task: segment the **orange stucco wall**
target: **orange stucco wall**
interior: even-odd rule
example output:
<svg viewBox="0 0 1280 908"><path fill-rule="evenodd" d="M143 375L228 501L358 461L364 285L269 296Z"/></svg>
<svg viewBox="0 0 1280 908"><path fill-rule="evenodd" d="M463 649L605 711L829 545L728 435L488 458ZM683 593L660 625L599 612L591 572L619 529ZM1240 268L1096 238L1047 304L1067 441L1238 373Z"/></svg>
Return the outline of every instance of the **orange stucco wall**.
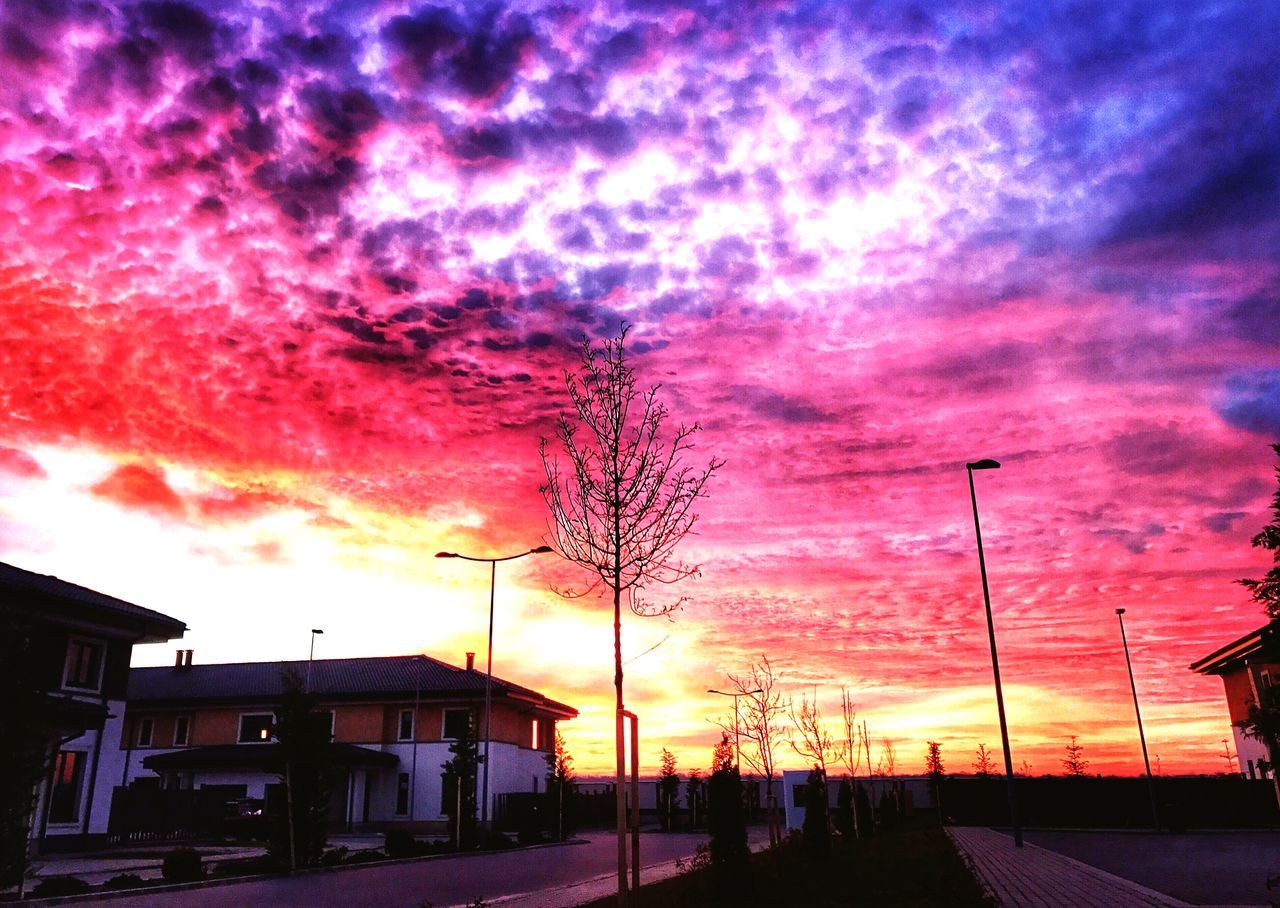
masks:
<svg viewBox="0 0 1280 908"><path fill-rule="evenodd" d="M137 748L138 723L145 717L153 720L152 748L172 748L175 720L181 714L189 717L189 746L204 746L237 743L241 716L250 713L270 712L267 706L245 707L208 707L185 710L167 710L127 709L121 744L124 749ZM414 703L389 703L321 704L321 708L334 710L334 740L343 743L362 744L395 743L398 739L399 711L414 708ZM492 739L528 748L533 743L531 721L536 715L539 720L538 749L549 750L554 732L554 718L533 713L520 706L494 702ZM466 702L421 704L417 708L417 739L422 742L437 742L442 740L444 709L467 707ZM483 736L483 708L476 704L477 731Z"/></svg>
<svg viewBox="0 0 1280 908"><path fill-rule="evenodd" d="M1223 675L1223 680L1230 718L1233 724L1246 718L1248 706L1254 700L1253 689L1246 669L1242 667L1233 672ZM1269 673L1273 686L1280 686L1280 663L1260 663L1249 667L1255 677L1259 691L1263 690L1262 673L1265 671Z"/></svg>

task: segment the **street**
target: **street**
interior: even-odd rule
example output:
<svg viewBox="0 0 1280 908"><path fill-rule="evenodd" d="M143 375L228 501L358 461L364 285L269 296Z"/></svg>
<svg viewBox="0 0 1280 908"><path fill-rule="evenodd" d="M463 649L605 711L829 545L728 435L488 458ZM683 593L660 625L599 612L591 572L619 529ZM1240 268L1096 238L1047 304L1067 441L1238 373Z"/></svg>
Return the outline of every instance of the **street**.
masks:
<svg viewBox="0 0 1280 908"><path fill-rule="evenodd" d="M373 905L389 908L419 908L427 902L436 908L527 893L587 880L612 872L616 867L616 840L611 833L595 832L582 836L585 842L479 855L442 857L388 865L370 865L227 885L208 886L195 890L147 894L142 890L127 899L130 908L185 908L196 905L206 908L236 908L253 905L350 908ZM693 855L698 844L707 840L705 834L666 834L646 833L641 838L641 866L668 862ZM126 901L101 899L97 903L122 905Z"/></svg>

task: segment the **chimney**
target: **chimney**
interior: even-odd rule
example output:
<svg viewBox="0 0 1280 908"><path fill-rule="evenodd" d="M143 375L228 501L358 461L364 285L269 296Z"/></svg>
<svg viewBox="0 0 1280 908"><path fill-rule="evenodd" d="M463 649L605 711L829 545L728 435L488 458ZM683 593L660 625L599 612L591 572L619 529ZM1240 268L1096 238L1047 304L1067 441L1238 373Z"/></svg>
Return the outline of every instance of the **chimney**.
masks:
<svg viewBox="0 0 1280 908"><path fill-rule="evenodd" d="M466 671L473 671L474 669L475 652L466 652Z"/></svg>
<svg viewBox="0 0 1280 908"><path fill-rule="evenodd" d="M179 649L175 651L175 656L174 669L179 669L183 666L184 654L184 650Z"/></svg>
<svg viewBox="0 0 1280 908"><path fill-rule="evenodd" d="M185 650L185 655L184 666L188 668L192 666L193 660L193 655L194 651L191 649Z"/></svg>

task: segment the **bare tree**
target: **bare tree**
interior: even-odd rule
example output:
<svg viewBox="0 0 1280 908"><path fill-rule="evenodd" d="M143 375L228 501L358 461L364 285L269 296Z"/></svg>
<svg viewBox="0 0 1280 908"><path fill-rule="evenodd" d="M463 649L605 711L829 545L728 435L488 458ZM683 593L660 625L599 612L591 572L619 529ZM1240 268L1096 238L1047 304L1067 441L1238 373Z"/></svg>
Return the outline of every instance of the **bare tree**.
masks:
<svg viewBox="0 0 1280 908"><path fill-rule="evenodd" d="M624 353L629 326L623 324L618 336L595 346L584 340L579 370L566 373L565 384L574 412L560 414L555 431L566 465L550 451L547 438L541 439L540 452L546 482L539 487L551 515L551 543L561 556L587 569L593 576L585 590L565 589L560 593L571 598L612 592L614 628L614 678L617 711L624 710L621 611L624 594L633 613L640 615L666 615L679 607L681 600L653 607L640 597L650 583L670 584L697 574L699 567L678 561L674 550L698 522L692 507L705 495L707 482L724 462L713 457L702 470L682 465L701 426L681 424L668 434L663 429L670 412L657 398L658 384L642 392ZM617 797L619 849L619 902L626 899L625 756L622 735L617 735Z"/></svg>
<svg viewBox="0 0 1280 908"><path fill-rule="evenodd" d="M763 776L766 782L766 805L769 822L771 844L776 836L780 841L781 831L777 822L773 783L776 776L776 751L781 742L782 730L778 725L784 711L783 698L777 687L784 673L775 670L767 656L762 655L759 662L751 663L742 675L728 674L729 681L741 700L737 732L751 744L741 755L753 772ZM727 731L732 729L721 721L720 726Z"/></svg>
<svg viewBox="0 0 1280 908"><path fill-rule="evenodd" d="M855 838L860 838L859 817L856 781L861 764L863 742L861 729L857 721L856 707L847 688L842 688L841 697L841 706L843 737L840 743L842 759L853 798L852 825Z"/></svg>
<svg viewBox="0 0 1280 908"><path fill-rule="evenodd" d="M816 766L826 779L828 764L838 762L843 759L843 748L840 742L831 736L825 725L818 703L816 688L812 702L802 693L798 714L793 700L788 702L788 710L795 735L790 742L793 749L797 754Z"/></svg>
<svg viewBox="0 0 1280 908"><path fill-rule="evenodd" d="M896 749L893 741L886 737L881 740L881 753L876 766L876 773L884 778L891 779L896 778Z"/></svg>
<svg viewBox="0 0 1280 908"><path fill-rule="evenodd" d="M984 778L990 777L995 773L996 767L992 753L986 749L985 743L980 743L976 752L976 758L973 765L977 776Z"/></svg>

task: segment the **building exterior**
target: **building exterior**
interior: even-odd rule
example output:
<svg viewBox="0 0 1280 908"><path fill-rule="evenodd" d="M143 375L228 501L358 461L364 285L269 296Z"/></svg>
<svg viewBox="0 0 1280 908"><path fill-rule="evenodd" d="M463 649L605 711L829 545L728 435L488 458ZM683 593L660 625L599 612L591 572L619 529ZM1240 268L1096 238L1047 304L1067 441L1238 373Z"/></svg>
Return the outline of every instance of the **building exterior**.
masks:
<svg viewBox="0 0 1280 908"><path fill-rule="evenodd" d="M443 829L445 782L441 767L453 756L448 749L472 721L483 753L485 674L474 669L472 653L463 669L423 655L268 663L192 664L191 653L181 651L173 667L132 669L129 676L128 705L119 743L125 755L117 785L187 789L219 787L228 800L265 799L281 777L271 733L274 707L281 702L287 673L293 673L330 714L336 767L330 817L332 828L365 829L404 824L423 830ZM553 749L556 723L578 715L574 709L512 682L492 679L492 731L489 768L490 817L500 794L540 790L545 784L547 754Z"/></svg>
<svg viewBox="0 0 1280 908"><path fill-rule="evenodd" d="M38 790L30 825L31 852L73 849L98 842L106 835L112 787L101 780L119 776L125 757L118 745L123 735L124 700L133 645L143 643L157 643L181 637L187 628L177 619L59 579L0 563L0 632L11 637L7 642L29 665L5 667L33 674L36 690L43 692L45 711L36 733L44 735L48 766Z"/></svg>
<svg viewBox="0 0 1280 908"><path fill-rule="evenodd" d="M1258 739L1246 737L1237 724L1246 718L1249 706L1260 702L1263 692L1280 683L1280 620L1276 620L1238 639L1192 664L1189 669L1203 675L1217 675L1223 679L1239 768L1247 778L1268 778L1272 773L1262 771L1258 763L1269 760L1264 744Z"/></svg>

